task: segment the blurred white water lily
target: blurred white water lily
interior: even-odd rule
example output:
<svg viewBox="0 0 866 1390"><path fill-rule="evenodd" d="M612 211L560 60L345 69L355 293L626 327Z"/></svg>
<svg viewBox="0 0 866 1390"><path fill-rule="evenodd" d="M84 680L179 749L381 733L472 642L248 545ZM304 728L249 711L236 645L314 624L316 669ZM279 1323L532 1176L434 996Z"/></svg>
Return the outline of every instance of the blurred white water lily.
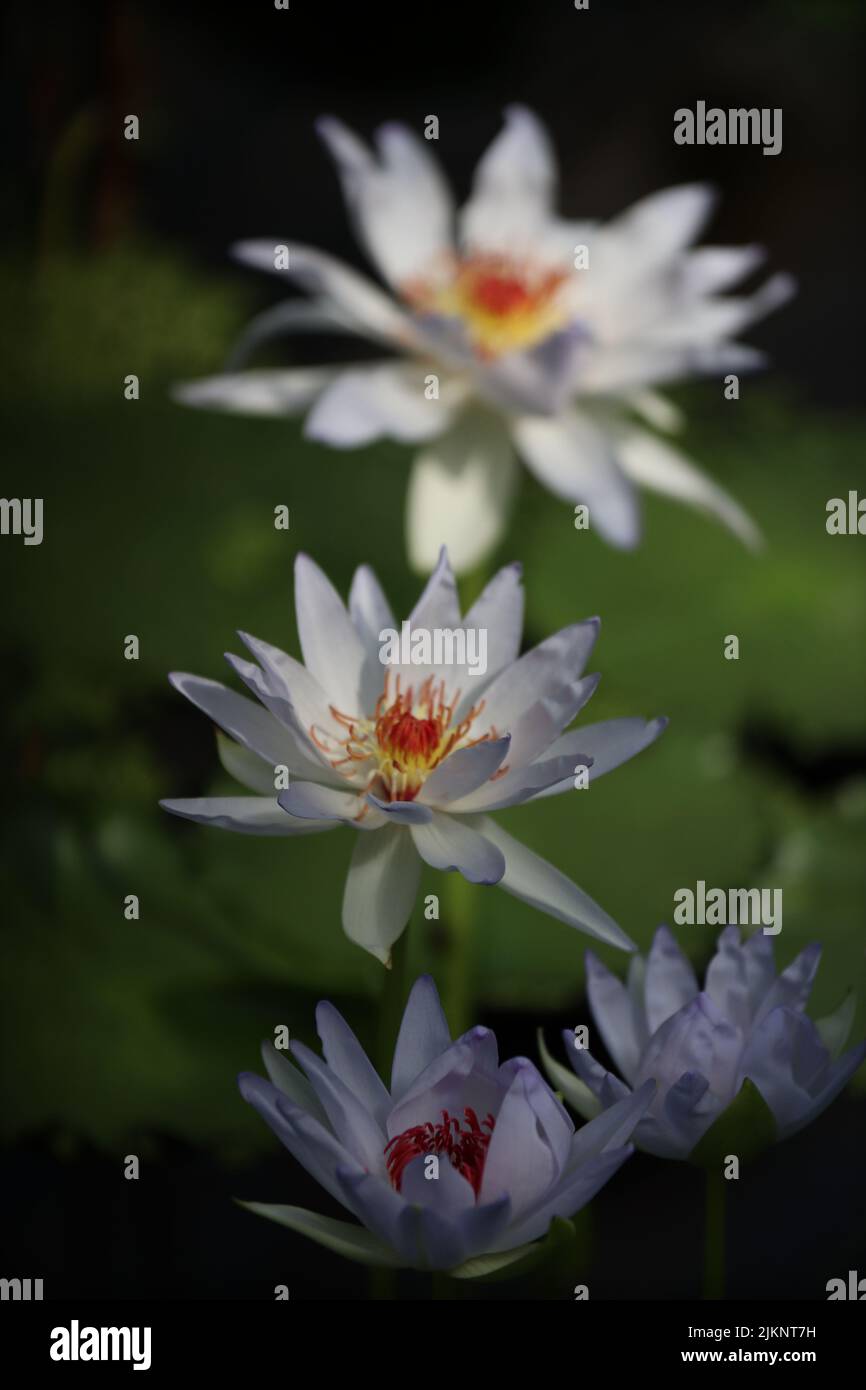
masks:
<svg viewBox="0 0 866 1390"><path fill-rule="evenodd" d="M387 124L377 133L377 155L336 119L323 119L318 127L335 160L358 238L392 294L319 250L280 239L239 242L233 252L245 264L282 275L314 296L280 305L255 319L236 349L227 374L180 386L175 395L186 404L263 414L306 413L305 433L340 449L364 445L382 436L422 446L413 467L406 510L410 561L422 572L431 570L444 540L458 573L478 563L502 535L512 501L518 456L553 495L588 507L590 526L615 546L633 547L641 531L636 488L644 485L713 513L749 545L760 539L752 520L727 494L654 431L676 429L679 415L652 387L699 374L741 373L763 363L761 354L732 340L741 330L791 297L791 277L776 274L751 295L722 295L761 264L759 246L691 248L713 209L714 191L703 185L684 185L655 193L606 224L560 220L555 213L556 166L548 135L533 113L515 105L478 167L468 204L458 213L428 143L400 124ZM399 357L332 367L236 371L256 345L279 332L336 331L364 337Z"/></svg>
<svg viewBox="0 0 866 1390"><path fill-rule="evenodd" d="M306 1076L268 1042L262 1051L270 1082L249 1072L239 1077L239 1088L298 1162L362 1224L349 1223L290 1206L244 1203L247 1207L351 1259L374 1265L448 1271L461 1278L491 1271L529 1256L556 1218L568 1219L586 1204L632 1153L628 1138L653 1095L652 1083L578 1130L530 1060L519 1057L500 1064L495 1034L477 1026L452 1043L433 980L422 976L411 991L397 1039L389 1087L383 1083L351 1029L331 1003L320 1003L315 1017L325 1059L300 1043L291 1043L291 1054Z"/></svg>
<svg viewBox="0 0 866 1390"><path fill-rule="evenodd" d="M230 736L218 744L225 768L256 795L163 801L165 809L198 822L249 834L294 835L348 826L358 833L346 884L342 922L349 937L386 962L411 913L423 861L437 869L459 871L470 883L495 884L541 910L608 943L634 950L633 943L608 915L564 875L502 831L490 812L574 788L579 766L590 783L652 743L665 726L665 719L620 718L563 733L595 691L599 676L582 674L599 629L597 618L567 627L519 657L523 618L523 595L519 565L507 566L492 580L464 618L445 550L409 619L412 630L430 633L486 632L486 673L473 676L465 664L381 664L382 634L398 627L372 569L359 567L352 583L348 610L323 572L304 554L296 562L295 601L304 665L264 641L239 633L256 662L229 655L227 661L260 702L256 704L215 681L174 673L171 682ZM276 790L285 769L290 785Z"/></svg>
<svg viewBox="0 0 866 1390"><path fill-rule="evenodd" d="M657 1082L656 1096L634 1133L637 1146L662 1157L687 1158L710 1128L737 1099L746 1080L756 1088L771 1113L778 1139L788 1138L807 1125L831 1103L866 1057L866 1041L840 1056L854 1019L854 996L845 1000L836 1013L815 1024L804 1013L822 951L817 943L808 947L777 976L772 940L760 931L741 944L739 929L729 925L721 934L701 992L691 966L666 926L658 929L647 960L633 956L627 986L587 952L587 984L590 1006L600 1038L626 1082L609 1073L570 1033L564 1033L568 1057L576 1077L554 1061L542 1046L547 1075L581 1114L588 1116L638 1090L650 1078Z"/></svg>

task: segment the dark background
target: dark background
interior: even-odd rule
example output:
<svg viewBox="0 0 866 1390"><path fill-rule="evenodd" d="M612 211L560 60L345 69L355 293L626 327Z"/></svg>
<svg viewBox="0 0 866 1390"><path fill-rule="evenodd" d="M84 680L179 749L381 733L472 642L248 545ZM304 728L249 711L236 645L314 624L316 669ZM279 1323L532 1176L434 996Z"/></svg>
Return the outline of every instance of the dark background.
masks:
<svg viewBox="0 0 866 1390"><path fill-rule="evenodd" d="M825 536L824 501L862 484L864 271L861 172L863 9L847 0L726 5L549 0L542 4L331 5L294 1L286 14L264 1L233 5L13 5L6 13L1 107L8 164L0 193L5 235L4 496L45 495L47 524L65 523L40 549L1 552L4 809L2 1274L45 1278L47 1297L268 1298L284 1282L294 1298L364 1297L367 1274L232 1206L233 1195L332 1210L330 1202L245 1111L234 1090L235 1071L256 1066L255 1041L279 1019L309 1032L313 1001L327 989L363 1033L373 1027L378 974L338 933L340 866L318 845L288 878L273 841L252 844L169 823L153 810L156 796L202 794L216 767L208 723L165 689L164 672L177 667L216 676L231 627L245 626L287 646L291 557L259 543L255 507L292 502L293 547L309 549L343 588L356 562L371 559L402 607L415 592L402 551L403 452L390 445L339 459L297 440L288 471L287 425L188 415L166 402L171 381L216 370L243 319L276 298L268 281L231 266L225 248L240 236L292 236L361 264L314 118L331 111L367 136L382 120L440 118L438 153L461 198L506 103L526 101L549 123L562 163L562 207L568 215L607 216L667 183L711 179L723 192L713 242L758 242L801 283L797 301L748 335L776 364L732 413L713 387L685 388L690 450L760 517L774 553L760 569L725 536L666 503L648 504L647 546L633 558L597 550L578 575L557 505L526 483L520 528L501 554L527 559L528 641L588 612L603 612L605 697L594 716L666 710L674 719L656 758L598 792L600 823L563 833L549 815L524 837L575 876L645 945L680 883L785 882L787 919L779 959L816 936L829 941L819 1015L863 974L866 737L862 539ZM866 1266L864 1093L855 1088L800 1137L771 1151L731 1192L728 1271L731 1296L823 1298L826 1280ZM684 1298L700 1292L701 1174L639 1155L591 1204L592 1248L581 1274L595 1298ZM498 898L479 910L476 994L504 1054L534 1054L538 1021L549 1039L582 1018L582 940ZM783 107L783 150L676 147L672 112L701 98L709 105ZM750 632L755 664L741 673L719 672L717 632ZM115 904L137 887L150 901L136 941ZM140 371L145 389L134 423L116 383L126 371ZM138 670L116 658L124 632L144 634ZM713 948L709 928L685 944L702 967ZM697 791L692 770L699 755L721 765ZM125 113L141 116L139 144L120 138ZM141 1181L122 1180L124 1154L141 1155ZM427 1298L427 1281L406 1275L402 1295ZM434 939L415 946L419 965L437 964ZM275 350L281 360L304 360L304 343ZM505 1283L498 1296L530 1296Z"/></svg>

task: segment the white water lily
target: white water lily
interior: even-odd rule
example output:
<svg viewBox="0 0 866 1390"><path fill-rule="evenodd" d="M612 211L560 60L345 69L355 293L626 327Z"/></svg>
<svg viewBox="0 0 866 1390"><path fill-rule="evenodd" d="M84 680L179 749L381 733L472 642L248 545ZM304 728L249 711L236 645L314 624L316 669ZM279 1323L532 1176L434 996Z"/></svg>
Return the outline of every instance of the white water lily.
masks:
<svg viewBox="0 0 866 1390"><path fill-rule="evenodd" d="M304 554L296 561L295 590L297 621L304 663L245 633L239 634L258 664L229 654L227 661L260 702L256 704L217 682L185 674L172 674L172 683L230 736L219 743L224 767L254 795L163 801L165 809L198 822L248 834L291 836L347 826L358 832L345 889L342 923L349 937L386 962L412 911L423 861L437 869L459 871L470 883L495 884L555 918L630 951L635 946L611 918L563 874L503 831L490 813L574 788L577 767L587 767L589 783L654 742L667 721L621 718L562 733L590 699L600 677L582 673L600 627L597 619L573 624L519 657L523 615L520 567L501 569L462 619L453 574L444 551L409 619L412 631L455 633L486 633L486 673L474 676L467 665L381 664L382 633L398 627L376 577L367 565L356 570L347 609L323 572ZM275 790L285 769L290 785Z"/></svg>
<svg viewBox="0 0 866 1390"><path fill-rule="evenodd" d="M556 496L588 507L590 526L615 546L632 547L641 535L637 488L644 485L714 514L749 545L759 541L757 528L739 505L654 431L676 429L679 413L653 387L698 374L740 373L762 364L763 355L731 338L790 297L794 286L788 275L775 275L751 295L722 296L762 262L759 246L691 248L713 209L714 191L705 185L682 185L650 195L608 223L563 221L555 214L556 164L547 134L533 113L516 105L478 166L468 204L458 213L428 143L402 125L388 124L377 133L377 155L336 119L321 120L319 130L334 157L358 238L392 294L321 251L281 239L240 242L234 253L245 264L282 275L314 296L281 304L254 321L233 354L233 369L264 339L286 331L335 331L365 337L397 357L330 367L231 372L178 387L177 398L192 405L263 414L306 413L305 434L331 446L348 449L384 437L423 446L414 463L408 494L407 523L410 561L422 573L431 570L444 540L458 573L478 563L502 535L513 499L517 457Z"/></svg>

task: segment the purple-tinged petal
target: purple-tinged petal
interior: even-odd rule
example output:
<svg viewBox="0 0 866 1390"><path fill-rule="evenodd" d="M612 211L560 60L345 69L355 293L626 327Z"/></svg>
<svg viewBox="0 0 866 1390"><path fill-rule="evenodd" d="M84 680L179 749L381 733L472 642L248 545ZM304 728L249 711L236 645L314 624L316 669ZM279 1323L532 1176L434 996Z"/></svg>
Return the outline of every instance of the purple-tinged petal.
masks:
<svg viewBox="0 0 866 1390"><path fill-rule="evenodd" d="M647 1021L650 1033L654 1033L666 1020L699 994L699 986L693 969L668 928L661 925L656 932L647 961L645 979L645 997ZM726 1015L730 1017L719 999L713 998ZM708 979L707 992L712 996Z"/></svg>
<svg viewBox="0 0 866 1390"><path fill-rule="evenodd" d="M339 1080L343 1082L375 1119L383 1132L391 1106L390 1096L354 1033L333 1005L326 1001L318 1003L316 1011L317 1031L321 1041L326 1062Z"/></svg>
<svg viewBox="0 0 866 1390"><path fill-rule="evenodd" d="M431 867L445 871L458 870L469 882L488 885L499 883L505 871L505 860L501 851L488 837L463 821L436 811L428 823L411 825L410 832L419 855Z"/></svg>
<svg viewBox="0 0 866 1390"><path fill-rule="evenodd" d="M450 1032L433 978L428 975L419 978L411 990L402 1019L394 1054L391 1078L391 1090L394 1103L400 1102L417 1078L451 1046Z"/></svg>

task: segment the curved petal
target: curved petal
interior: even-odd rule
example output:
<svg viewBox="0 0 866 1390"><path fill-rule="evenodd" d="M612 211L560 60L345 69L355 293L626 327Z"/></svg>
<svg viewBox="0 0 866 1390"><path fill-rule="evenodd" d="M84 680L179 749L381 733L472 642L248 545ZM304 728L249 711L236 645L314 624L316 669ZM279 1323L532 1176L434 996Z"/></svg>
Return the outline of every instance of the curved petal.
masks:
<svg viewBox="0 0 866 1390"><path fill-rule="evenodd" d="M391 1090L394 1103L400 1101L417 1078L436 1058L445 1052L451 1043L450 1033L433 977L428 975L420 977L411 990L402 1019L394 1054L391 1078Z"/></svg>
<svg viewBox="0 0 866 1390"><path fill-rule="evenodd" d="M281 809L274 797L240 796L228 797L165 799L158 804L165 810L180 817L213 827L251 835L280 836L317 833L335 828L337 821L318 818L313 820L294 818Z"/></svg>
<svg viewBox="0 0 866 1390"><path fill-rule="evenodd" d="M339 369L335 367L259 369L238 373L230 372L177 385L172 388L171 395L178 403L195 407L254 415L273 416L293 415L303 412L333 380Z"/></svg>
<svg viewBox="0 0 866 1390"><path fill-rule="evenodd" d="M328 1117L330 1125L337 1139L351 1156L368 1171L385 1175L384 1149L386 1141L384 1128L366 1106L364 1096L344 1080L303 1043L291 1040L291 1053L303 1069Z"/></svg>
<svg viewBox="0 0 866 1390"><path fill-rule="evenodd" d="M521 644L524 615L524 593L522 585L522 565L515 562L502 568L486 585L463 619L464 627L487 631L487 671L482 680L484 686L488 686L499 672L517 660Z"/></svg>
<svg viewBox="0 0 866 1390"><path fill-rule="evenodd" d="M291 765L296 745L291 733L278 722L268 711L218 682L185 673L174 672L169 675L170 684L212 719L226 733L273 767L280 764Z"/></svg>
<svg viewBox="0 0 866 1390"><path fill-rule="evenodd" d="M517 473L514 451L506 431L494 417L466 411L449 431L424 449L414 460L409 482L406 516L407 543L410 563L416 572L427 573L434 567L441 545L445 543L458 574L472 569L494 548L504 531L516 487Z"/></svg>
<svg viewBox="0 0 866 1390"><path fill-rule="evenodd" d="M341 1202L348 1205L336 1175L339 1168L355 1161L349 1150L336 1138L329 1125L293 1105L272 1084L251 1073L242 1073L238 1078L239 1088L244 1099L254 1107L284 1146L324 1189Z"/></svg>
<svg viewBox="0 0 866 1390"><path fill-rule="evenodd" d="M411 826L411 834L417 850L422 859L434 868L447 871L458 870L469 882L490 885L500 882L505 872L505 860L502 852L483 835L464 822L439 812L434 812L429 823Z"/></svg>
<svg viewBox="0 0 866 1390"><path fill-rule="evenodd" d="M416 344L416 335L409 317L377 286L347 265L315 248L275 238L243 241L232 246L234 258L254 268L281 275L332 305L340 315L368 336L393 346L408 347ZM277 248L284 248L288 255L288 268L282 268L282 254L277 258Z"/></svg>
<svg viewBox="0 0 866 1390"><path fill-rule="evenodd" d="M668 928L661 925L656 932L647 960L645 979L645 992L646 1014L649 1029L652 1034L673 1014L697 997L700 991L694 971ZM708 972L706 989L727 1018L734 1022L739 1021L712 992Z"/></svg>
<svg viewBox="0 0 866 1390"><path fill-rule="evenodd" d="M506 865L500 886L513 895L546 913L601 940L626 950L635 950L635 944L593 900L558 870L506 833L488 816L471 817L473 825L504 854Z"/></svg>
<svg viewBox="0 0 866 1390"><path fill-rule="evenodd" d="M308 821L325 820L332 824L340 823L349 824L354 828L369 831L377 829L383 823L373 815L360 816L365 805L356 792L344 791L314 783L292 781L289 787L279 792L277 800L284 813L289 817Z"/></svg>
<svg viewBox="0 0 866 1390"><path fill-rule="evenodd" d="M444 806L469 794L489 781L507 756L511 741L510 734L497 739L486 739L458 750L447 757L426 780L419 795L419 802L431 806Z"/></svg>
<svg viewBox="0 0 866 1390"><path fill-rule="evenodd" d="M390 948L402 932L411 914L420 877L420 861L406 828L389 825L373 834L359 835L350 864L344 893L342 917L345 932L350 939L372 953L386 966L390 964Z"/></svg>
<svg viewBox="0 0 866 1390"><path fill-rule="evenodd" d="M249 790L266 797L273 798L275 794L275 783L274 766L247 748L224 735L221 731L216 731L218 757L223 767L231 776Z"/></svg>
<svg viewBox="0 0 866 1390"><path fill-rule="evenodd" d="M548 1191L563 1168L570 1147L573 1128L533 1065L525 1059L520 1059L522 1063L517 1069L514 1079L501 1105L487 1152L479 1200L488 1202L507 1195L511 1198L512 1210L516 1219Z"/></svg>
<svg viewBox="0 0 866 1390"><path fill-rule="evenodd" d="M431 264L451 250L453 207L448 187L426 143L403 125L389 123L376 132L380 158L377 162L363 143L339 121L329 117L317 121L317 128L337 164L344 195L364 247L385 278L397 287L407 280L424 272Z"/></svg>
<svg viewBox="0 0 866 1390"><path fill-rule="evenodd" d="M570 708L575 714L573 694L596 640L600 625L599 619L593 618L565 628L547 638L500 672L484 693L484 722L490 728L513 733L522 715L536 707L544 700L549 700L562 717L562 723L550 734L553 739L566 722L565 714ZM586 687L584 693L587 699L593 687Z"/></svg>
<svg viewBox="0 0 866 1390"><path fill-rule="evenodd" d="M713 211L717 201L717 194L711 185L696 183L676 186L655 192L643 198L605 225L605 234L623 239L634 270L646 271L647 265L658 266L674 257L698 237Z"/></svg>
<svg viewBox="0 0 866 1390"><path fill-rule="evenodd" d="M631 994L619 979L602 964L592 952L586 951L587 993L593 1017L606 1049L626 1081L632 1083L637 1073L642 1050L647 1040L646 1024Z"/></svg>
<svg viewBox="0 0 866 1390"><path fill-rule="evenodd" d="M531 765L540 770L560 758L567 758L577 764L581 762L588 767L588 781L591 782L630 759L654 742L667 726L668 720L664 717L648 720L627 717L584 726L566 733L549 746L542 762ZM569 776L534 793L533 800L574 789L573 767Z"/></svg>
<svg viewBox="0 0 866 1390"><path fill-rule="evenodd" d="M411 825L426 824L432 817L432 810L416 801L385 801L369 792L366 795L366 801L394 824Z"/></svg>
<svg viewBox="0 0 866 1390"><path fill-rule="evenodd" d="M317 1032L322 1043L323 1053L328 1066L376 1120L383 1133L391 1105L389 1093L352 1030L335 1007L326 1000L318 1004L316 1011Z"/></svg>
<svg viewBox="0 0 866 1390"><path fill-rule="evenodd" d="M324 300L320 301L293 299L270 307L254 317L246 326L233 345L225 365L226 372L235 372L244 366L256 349L272 338L293 332L358 333L358 328L350 320L343 317L335 307Z"/></svg>
<svg viewBox="0 0 866 1390"><path fill-rule="evenodd" d="M319 395L306 420L304 432L307 437L333 447L346 448L362 446L384 437L408 444L435 438L449 428L456 412L466 395L467 387L455 379L442 382L437 397L427 398L427 374L422 366L390 362L385 364L363 365L340 371Z"/></svg>
<svg viewBox="0 0 866 1390"><path fill-rule="evenodd" d="M460 240L466 250L520 255L530 251L551 214L556 184L555 160L550 142L543 125L531 111L519 105L510 105L505 112L505 127L494 140L478 164L469 201L460 214Z"/></svg>
<svg viewBox="0 0 866 1390"><path fill-rule="evenodd" d="M642 430L632 430L621 437L616 448L617 457L625 473L633 482L700 508L724 523L745 544L754 550L762 544L761 532L743 508L710 478L703 474L684 456L664 441Z"/></svg>
<svg viewBox="0 0 866 1390"><path fill-rule="evenodd" d="M542 484L556 496L588 507L590 528L598 531L603 538L622 548L631 548L636 544L640 533L639 513L635 492L618 463L613 443L601 429L574 413L563 413L553 418L525 416L518 418L512 426L515 442L527 465Z"/></svg>
<svg viewBox="0 0 866 1390"><path fill-rule="evenodd" d="M302 553L297 556L295 567L295 603L299 637L305 665L329 698L345 713L351 715L357 713L365 654L361 641L336 590L319 566L308 556Z"/></svg>
<svg viewBox="0 0 866 1390"><path fill-rule="evenodd" d="M383 667L380 658L381 633L388 629L396 630L397 625L392 610L375 574L369 566L361 565L354 574L349 594L349 613L359 637L365 654L360 679L360 697L362 710L373 710L384 685Z"/></svg>

